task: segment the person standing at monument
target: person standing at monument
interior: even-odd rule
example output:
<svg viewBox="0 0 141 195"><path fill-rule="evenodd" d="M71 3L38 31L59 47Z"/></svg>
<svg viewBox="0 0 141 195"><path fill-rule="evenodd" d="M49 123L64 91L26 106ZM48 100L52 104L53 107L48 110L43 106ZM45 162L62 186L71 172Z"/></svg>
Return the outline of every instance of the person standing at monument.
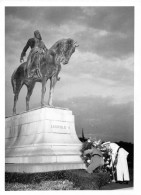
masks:
<svg viewBox="0 0 141 195"><path fill-rule="evenodd" d="M26 44L21 54L20 61L21 63L24 62L24 56L25 56L28 49L29 48L31 48L31 50L27 59L27 72L28 78L33 76L36 70L37 74L38 75L36 76L41 77L40 71L39 67L40 69L40 58L43 53L48 51L48 50L45 45L43 41L42 40L41 34L40 34L39 30L35 30L37 31L34 31L34 37L29 39ZM38 62L36 64L36 68L31 71L32 65L32 63L34 59L34 54L38 55L37 56Z"/></svg>
<svg viewBox="0 0 141 195"><path fill-rule="evenodd" d="M116 182L119 183L124 184L128 184L129 180L130 180L129 176L129 172L128 167L127 157L129 153L124 149L117 144L115 143L108 142L106 143L101 144L104 146L104 145L108 148L112 150L112 157L111 166L115 166L116 172Z"/></svg>

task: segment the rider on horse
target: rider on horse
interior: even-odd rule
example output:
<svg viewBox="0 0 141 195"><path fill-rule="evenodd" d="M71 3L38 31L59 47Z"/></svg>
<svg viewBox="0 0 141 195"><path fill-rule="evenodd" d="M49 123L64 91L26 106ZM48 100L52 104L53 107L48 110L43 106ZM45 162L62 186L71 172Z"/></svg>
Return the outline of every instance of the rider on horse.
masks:
<svg viewBox="0 0 141 195"><path fill-rule="evenodd" d="M34 37L29 39L26 44L21 54L20 61L21 62L23 61L23 57L26 55L26 52L30 46L31 50L27 59L27 72L28 78L33 77L34 75L38 77L37 78L41 77L40 68L40 59L43 54L48 51L48 50L45 45L43 41L42 42L42 38L40 33L38 30L34 31ZM36 66L36 68L32 70L31 71L32 67L32 62L34 61L35 53L37 56L37 61L38 59ZM35 74L36 72L36 75Z"/></svg>

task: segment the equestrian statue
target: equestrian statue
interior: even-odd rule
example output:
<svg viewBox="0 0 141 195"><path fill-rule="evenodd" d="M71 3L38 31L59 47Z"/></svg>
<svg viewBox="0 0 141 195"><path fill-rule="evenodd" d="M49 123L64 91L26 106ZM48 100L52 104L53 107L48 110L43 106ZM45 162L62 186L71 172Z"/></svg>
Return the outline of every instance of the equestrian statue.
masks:
<svg viewBox="0 0 141 195"><path fill-rule="evenodd" d="M70 38L66 39L62 39L58 41L49 49L48 50L43 42L39 31L35 31L34 34L34 38L29 39L27 43L22 52L20 60L22 62L18 68L13 72L11 79L12 87L13 87L14 99L13 114L16 114L16 104L18 99L19 93L23 85L26 85L27 89L26 102L26 111L30 110L29 109L29 102L36 82L38 82L42 83L41 103L41 107L45 106L44 102L44 98L46 90L46 84L49 78L50 80L50 87L48 104L49 106L53 106L52 101L54 88L57 81L60 80L59 76L58 76L61 69L61 65L63 64L64 65L68 64L69 60L71 56L75 51L75 48L79 46L74 40ZM25 56L26 50L31 46L31 50L28 57L26 62L24 62L23 57Z"/></svg>

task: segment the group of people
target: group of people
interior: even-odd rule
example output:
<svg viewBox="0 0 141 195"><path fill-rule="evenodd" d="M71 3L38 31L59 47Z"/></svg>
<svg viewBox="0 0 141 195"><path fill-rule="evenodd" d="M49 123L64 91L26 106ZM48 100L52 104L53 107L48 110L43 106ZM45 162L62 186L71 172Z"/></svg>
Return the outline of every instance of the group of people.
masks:
<svg viewBox="0 0 141 195"><path fill-rule="evenodd" d="M111 181L116 182L122 184L128 184L129 180L130 180L129 175L129 173L127 159L129 153L124 149L118 145L119 144L108 142L106 142L101 145L103 147L105 147L111 151L111 161L109 166L110 166L113 172L113 180ZM84 151L84 155L91 154L91 159L88 167L87 168L87 172L89 173L93 173L94 170L98 167L102 167L104 164L104 160L102 152L92 144L91 147L91 149L88 149ZM115 171L116 174L114 174L114 169Z"/></svg>

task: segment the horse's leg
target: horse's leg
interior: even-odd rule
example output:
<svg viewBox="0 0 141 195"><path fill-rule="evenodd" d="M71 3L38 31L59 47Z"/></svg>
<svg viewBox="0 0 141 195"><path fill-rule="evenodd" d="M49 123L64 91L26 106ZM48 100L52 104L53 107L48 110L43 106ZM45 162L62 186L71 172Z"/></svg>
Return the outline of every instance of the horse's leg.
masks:
<svg viewBox="0 0 141 195"><path fill-rule="evenodd" d="M58 75L54 76L53 76L50 81L50 89L49 96L49 100L48 104L51 106L52 106L53 94L55 85L57 81Z"/></svg>
<svg viewBox="0 0 141 195"><path fill-rule="evenodd" d="M42 89L41 102L41 107L45 106L44 105L44 96L46 91L46 87L47 79L46 77L43 77L42 82Z"/></svg>
<svg viewBox="0 0 141 195"><path fill-rule="evenodd" d="M27 90L26 103L26 111L30 110L29 109L29 101L33 91L35 84L35 83L34 81L31 85L27 85L27 88L28 92Z"/></svg>
<svg viewBox="0 0 141 195"><path fill-rule="evenodd" d="M23 85L23 83L19 83L21 84L17 86L14 94L14 100L13 113L15 116L16 112L16 106L19 94L20 91Z"/></svg>
<svg viewBox="0 0 141 195"><path fill-rule="evenodd" d="M18 98L19 93L15 93L17 94L14 94L14 102L13 111L13 115L16 115L16 105Z"/></svg>

